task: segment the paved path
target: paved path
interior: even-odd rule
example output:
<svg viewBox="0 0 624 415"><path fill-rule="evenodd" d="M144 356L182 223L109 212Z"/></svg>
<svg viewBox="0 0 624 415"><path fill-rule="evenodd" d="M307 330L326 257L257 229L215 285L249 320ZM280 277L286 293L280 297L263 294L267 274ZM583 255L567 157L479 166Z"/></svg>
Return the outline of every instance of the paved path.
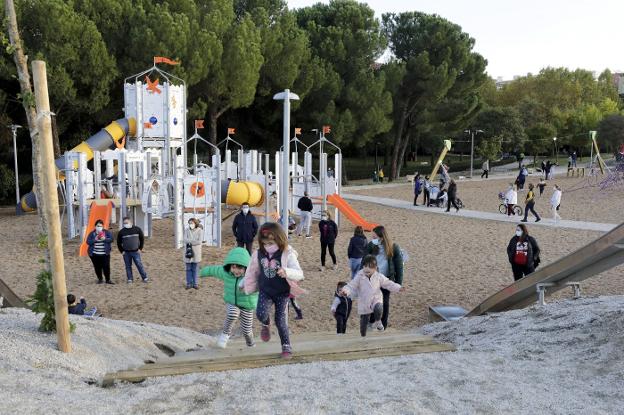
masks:
<svg viewBox="0 0 624 415"><path fill-rule="evenodd" d="M433 207L413 206L412 202L408 201L355 194L343 193L342 196L344 199L355 200L378 204L391 207L444 215L457 216L461 217L512 223L516 224L520 222L518 217L509 217L503 214L462 209L457 214L453 210L447 213L444 209ZM555 223L553 219L545 218L536 224L533 219L530 222L532 226L542 226L603 232L607 232L618 226L615 224L565 220ZM358 187L359 190L364 187Z"/></svg>

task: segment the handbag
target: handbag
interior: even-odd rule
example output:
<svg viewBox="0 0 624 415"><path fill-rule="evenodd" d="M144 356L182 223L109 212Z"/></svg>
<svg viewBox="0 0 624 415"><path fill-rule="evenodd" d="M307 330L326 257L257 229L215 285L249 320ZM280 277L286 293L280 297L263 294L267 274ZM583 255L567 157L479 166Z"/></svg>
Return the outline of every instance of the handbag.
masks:
<svg viewBox="0 0 624 415"><path fill-rule="evenodd" d="M193 253L192 245L191 243L187 243L186 245L185 258L189 259L193 258L194 254Z"/></svg>

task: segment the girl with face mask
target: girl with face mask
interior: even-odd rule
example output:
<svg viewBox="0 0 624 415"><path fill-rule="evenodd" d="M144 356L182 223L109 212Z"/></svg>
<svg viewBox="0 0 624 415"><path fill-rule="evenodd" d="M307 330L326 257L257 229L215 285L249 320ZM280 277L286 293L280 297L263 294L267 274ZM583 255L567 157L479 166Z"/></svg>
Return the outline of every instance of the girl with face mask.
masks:
<svg viewBox="0 0 624 415"><path fill-rule="evenodd" d="M274 319L280 339L282 348L282 357L287 359L291 357L292 350L289 339L288 322L288 307L290 296L296 297L305 292L295 282L303 280L304 276L297 258L297 252L288 245L287 235L279 224L268 222L260 226L258 238L259 248L253 253L242 283L244 294L259 292L256 316L262 325L260 334L263 341L268 342L271 336L271 323L270 310L274 305L275 309Z"/></svg>
<svg viewBox="0 0 624 415"><path fill-rule="evenodd" d="M331 218L329 211L323 211L321 215L321 220L319 223L321 250L321 262L320 271L325 271L326 255L328 249L332 261L331 269L336 270L336 256L334 250L335 241L338 233L338 228L336 223Z"/></svg>
<svg viewBox="0 0 624 415"><path fill-rule="evenodd" d="M512 268L514 279L516 281L533 272L539 263L539 247L536 240L529 235L527 227L523 224L519 224L516 228L515 234L511 239L508 245L507 250L508 258Z"/></svg>
<svg viewBox="0 0 624 415"><path fill-rule="evenodd" d="M87 237L88 253L91 260L98 280L98 284L103 284L105 279L106 284L114 284L110 278L110 255L113 238L112 233L108 230L104 228L103 220L96 220L94 230L89 233Z"/></svg>
<svg viewBox="0 0 624 415"><path fill-rule="evenodd" d="M203 227L197 218L191 218L188 222L188 226L184 233L184 241L186 248L184 254L184 260L186 271L186 289L198 289L198 267L202 257Z"/></svg>

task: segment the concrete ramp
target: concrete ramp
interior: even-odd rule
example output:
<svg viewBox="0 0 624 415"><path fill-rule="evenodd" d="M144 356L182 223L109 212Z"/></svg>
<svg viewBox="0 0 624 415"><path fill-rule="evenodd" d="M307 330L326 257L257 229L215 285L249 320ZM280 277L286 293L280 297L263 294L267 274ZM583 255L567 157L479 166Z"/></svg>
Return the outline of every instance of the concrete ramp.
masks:
<svg viewBox="0 0 624 415"><path fill-rule="evenodd" d="M2 279L0 279L0 308L14 307L25 308L29 308L25 302L19 297L4 283Z"/></svg>
<svg viewBox="0 0 624 415"><path fill-rule="evenodd" d="M554 284L546 291L550 294L566 287L567 283L577 282L587 279L609 269L624 263L624 223L623 223L589 244L570 254L552 263L540 268L535 272L503 289L490 297L470 312L468 316L481 315L490 312L498 312L526 307L537 300L537 284Z"/></svg>
<svg viewBox="0 0 624 415"><path fill-rule="evenodd" d="M455 350L454 345L439 343L428 336L389 330L383 333L372 333L363 339L357 332L339 336L334 333L310 333L298 335L292 335L293 353L292 359L286 360L280 357L279 339L266 343L259 342L255 348L248 348L242 339L231 341L226 349L211 348L199 351L183 353L132 369L106 374L102 381L102 386L112 386L116 381L139 382L151 377L181 375L195 373L256 368L286 364L308 363L322 361L338 361L363 359Z"/></svg>

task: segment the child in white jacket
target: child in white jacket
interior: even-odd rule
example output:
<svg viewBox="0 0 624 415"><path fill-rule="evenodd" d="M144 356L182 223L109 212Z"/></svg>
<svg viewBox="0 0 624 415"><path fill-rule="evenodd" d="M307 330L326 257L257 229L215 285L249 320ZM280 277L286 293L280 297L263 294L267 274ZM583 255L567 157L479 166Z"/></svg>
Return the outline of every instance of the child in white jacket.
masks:
<svg viewBox="0 0 624 415"><path fill-rule="evenodd" d="M341 289L340 294L344 296L350 296L353 292L357 292L358 300L358 313L360 316L360 332L362 337L366 336L370 315L373 314L374 318L373 327L380 331L384 331L384 327L381 321L381 317L383 309L383 297L381 288L394 292L404 291L404 287L392 281L377 271L377 262L375 256L371 255L366 255L362 261L362 268L356 275L354 279L349 282Z"/></svg>
<svg viewBox="0 0 624 415"><path fill-rule="evenodd" d="M560 205L562 192L559 186L555 184L553 193L551 199L551 209L554 221L557 222L561 219L560 215L558 214L558 210Z"/></svg>

